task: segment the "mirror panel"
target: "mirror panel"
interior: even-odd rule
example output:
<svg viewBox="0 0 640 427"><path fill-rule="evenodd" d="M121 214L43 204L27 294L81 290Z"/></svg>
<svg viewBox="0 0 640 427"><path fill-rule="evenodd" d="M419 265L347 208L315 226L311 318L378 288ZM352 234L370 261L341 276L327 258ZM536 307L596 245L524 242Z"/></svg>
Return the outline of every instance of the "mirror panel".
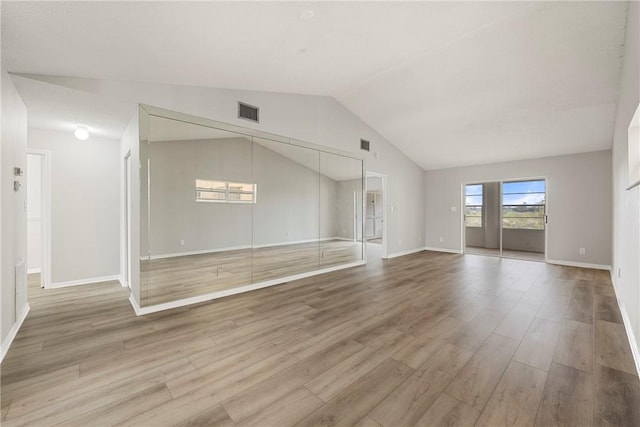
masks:
<svg viewBox="0 0 640 427"><path fill-rule="evenodd" d="M364 259L363 232L364 161L355 158L326 152L321 147L209 120L166 111L151 107L140 116L140 307L147 307L230 290L255 284L275 284L281 279L326 268L358 262Z"/></svg>
<svg viewBox="0 0 640 427"><path fill-rule="evenodd" d="M147 152L149 168L148 199L148 256L141 264L141 271L145 272L146 280L141 289L141 305L153 305L229 289L251 283L252 204L255 199L255 185L252 175L252 142L250 137L200 125L150 115L149 140Z"/></svg>
<svg viewBox="0 0 640 427"><path fill-rule="evenodd" d="M362 160L324 152L320 152L320 267L325 268L359 261L363 260L363 164Z"/></svg>
<svg viewBox="0 0 640 427"><path fill-rule="evenodd" d="M140 192L139 215L140 228L139 231L139 250L140 262L139 266L138 303L142 305L140 301L149 282L149 272L147 269L150 251L148 230L149 226L148 192L149 186L148 173L149 175L148 160L149 133L150 117L143 109L139 109L139 146ZM132 290L136 287L132 277ZM132 163L131 167L134 171L135 165ZM138 260L132 261L130 257L129 262L133 263ZM133 217L128 220L133 221Z"/></svg>
<svg viewBox="0 0 640 427"><path fill-rule="evenodd" d="M253 284L281 277L317 270L319 262L319 152L315 150L254 137L253 162L253 171L258 190L257 202L253 206Z"/></svg>

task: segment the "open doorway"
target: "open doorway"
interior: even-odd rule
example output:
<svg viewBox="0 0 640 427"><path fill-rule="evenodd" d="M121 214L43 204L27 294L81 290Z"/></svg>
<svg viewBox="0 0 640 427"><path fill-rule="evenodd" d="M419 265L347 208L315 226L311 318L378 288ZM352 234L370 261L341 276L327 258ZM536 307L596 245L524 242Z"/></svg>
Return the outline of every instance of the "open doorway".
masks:
<svg viewBox="0 0 640 427"><path fill-rule="evenodd" d="M27 263L28 285L46 288L50 287L51 281L50 229L50 160L48 151L40 150L28 150L26 174L27 178Z"/></svg>
<svg viewBox="0 0 640 427"><path fill-rule="evenodd" d="M386 226L386 175L380 174L373 172L367 172L366 177L367 183L366 187L365 210L365 225L364 229L367 246L367 258L375 260L387 258Z"/></svg>
<svg viewBox="0 0 640 427"><path fill-rule="evenodd" d="M464 198L465 208L463 217L465 254L485 255L545 262L547 209L546 200L546 180L541 178L504 181L482 182L464 184Z"/></svg>

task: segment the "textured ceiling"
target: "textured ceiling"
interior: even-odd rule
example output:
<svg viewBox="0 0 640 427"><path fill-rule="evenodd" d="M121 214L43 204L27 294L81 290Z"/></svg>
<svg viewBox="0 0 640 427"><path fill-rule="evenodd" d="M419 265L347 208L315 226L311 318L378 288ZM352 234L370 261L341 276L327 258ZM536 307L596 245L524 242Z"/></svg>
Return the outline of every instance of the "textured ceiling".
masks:
<svg viewBox="0 0 640 427"><path fill-rule="evenodd" d="M12 72L85 77L332 96L357 115L424 168L431 169L600 150L611 148L627 7L625 2L156 2L2 2L2 65ZM57 121L56 114L101 116L106 134L119 132L117 126L131 106L105 102L104 106L94 106L80 95L66 96L50 88L41 90L22 81L31 120L44 123ZM301 19L302 12L313 10L312 19ZM108 120L109 110L116 115ZM64 100L65 106L54 108Z"/></svg>

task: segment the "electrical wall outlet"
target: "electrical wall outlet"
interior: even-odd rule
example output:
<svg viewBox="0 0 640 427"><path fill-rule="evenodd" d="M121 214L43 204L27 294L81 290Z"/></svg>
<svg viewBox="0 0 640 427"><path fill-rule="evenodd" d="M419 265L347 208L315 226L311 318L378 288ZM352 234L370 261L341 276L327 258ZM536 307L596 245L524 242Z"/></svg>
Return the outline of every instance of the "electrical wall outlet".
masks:
<svg viewBox="0 0 640 427"><path fill-rule="evenodd" d="M440 243L443 243L444 241L444 237L440 237L439 239Z"/></svg>
<svg viewBox="0 0 640 427"><path fill-rule="evenodd" d="M585 255L586 251L586 249L584 248L579 248L579 254L581 255Z"/></svg>
<svg viewBox="0 0 640 427"><path fill-rule="evenodd" d="M185 244L185 240L181 239L179 242L180 246L184 246Z"/></svg>

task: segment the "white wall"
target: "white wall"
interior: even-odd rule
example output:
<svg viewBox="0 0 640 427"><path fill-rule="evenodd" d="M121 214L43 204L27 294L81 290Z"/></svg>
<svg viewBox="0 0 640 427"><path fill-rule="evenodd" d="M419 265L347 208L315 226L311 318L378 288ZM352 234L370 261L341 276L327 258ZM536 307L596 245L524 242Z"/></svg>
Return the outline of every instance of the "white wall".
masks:
<svg viewBox="0 0 640 427"><path fill-rule="evenodd" d="M27 264L29 272L39 272L41 267L42 259L42 195L42 160L41 156L35 155L27 155L27 217L28 221L27 230L28 235L27 239Z"/></svg>
<svg viewBox="0 0 640 427"><path fill-rule="evenodd" d="M367 192L381 192L383 191L382 186L382 178L378 176L370 176L366 178L367 186Z"/></svg>
<svg viewBox="0 0 640 427"><path fill-rule="evenodd" d="M120 191L118 178L120 145L118 141L93 137L86 141L78 141L71 132L62 132L29 128L29 148L51 151L51 238L52 286L63 285L72 282L88 282L119 275L119 233Z"/></svg>
<svg viewBox="0 0 640 427"><path fill-rule="evenodd" d="M613 148L613 250L612 275L625 321L636 343L635 347L636 357L640 356L640 351L637 344L640 343L640 186L627 191L627 131L634 112L640 102L640 2L629 2L629 8L623 66L621 78L620 96L617 109Z"/></svg>
<svg viewBox="0 0 640 427"><path fill-rule="evenodd" d="M598 152L459 168L425 172L426 188L426 246L453 251L461 251L462 197L463 183L543 177L547 177L548 247L547 259L556 261L607 266L611 265L611 151ZM586 255L579 255L578 251L580 247L586 248Z"/></svg>
<svg viewBox="0 0 640 427"><path fill-rule="evenodd" d="M26 176L14 177L14 167L26 168L27 132L27 110L5 70L3 68L0 72L2 113L1 124L1 206L0 233L1 249L0 336L2 344L2 356L4 355L17 328L16 324L27 306L26 269L23 277L15 278L15 266L22 260L26 261L27 219L25 207L26 197ZM18 192L13 191L14 178L20 182L22 186ZM20 285L16 289L16 281Z"/></svg>

